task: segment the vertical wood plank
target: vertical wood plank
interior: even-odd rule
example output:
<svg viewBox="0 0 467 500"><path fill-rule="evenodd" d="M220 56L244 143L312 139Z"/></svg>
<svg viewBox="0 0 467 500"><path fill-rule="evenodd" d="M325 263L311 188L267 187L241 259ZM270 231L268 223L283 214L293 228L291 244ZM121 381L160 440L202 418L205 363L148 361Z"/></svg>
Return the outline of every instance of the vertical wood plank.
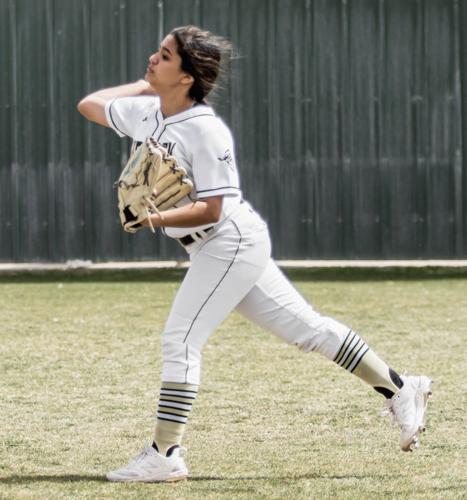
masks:
<svg viewBox="0 0 467 500"><path fill-rule="evenodd" d="M467 179L466 168L467 65L466 4L457 0L143 0L0 0L0 34L2 71L0 75L0 214L0 261L62 261L76 257L95 260L183 258L183 251L174 241L142 233L133 237L120 231L113 183L128 155L130 143L97 125L87 123L75 110L79 98L96 89L138 79L167 29L186 24L198 24L234 41L239 54L221 90L213 100L218 111L234 130L243 191L270 223L276 258L465 258L467 254ZM38 67L34 81L22 68Z"/></svg>

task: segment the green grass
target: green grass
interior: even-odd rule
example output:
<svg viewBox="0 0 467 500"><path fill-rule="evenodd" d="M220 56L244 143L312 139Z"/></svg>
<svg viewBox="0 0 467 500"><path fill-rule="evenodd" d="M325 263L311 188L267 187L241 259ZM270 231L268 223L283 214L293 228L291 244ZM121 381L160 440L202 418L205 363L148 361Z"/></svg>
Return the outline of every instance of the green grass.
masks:
<svg viewBox="0 0 467 500"><path fill-rule="evenodd" d="M192 480L170 485L112 484L103 480L104 472L123 464L152 437L160 371L160 333L178 285L177 281L142 282L42 281L0 283L1 328L0 333L0 498L159 498L168 499L269 498L462 498L466 492L466 397L467 279L401 280L393 281L296 281L299 290L321 311L352 326L394 369L430 374L435 380L433 400L430 404L429 427L419 451L408 455L398 451L398 429L377 415L385 400L361 381L315 354L304 354L253 326L235 312L212 337L205 351L201 390L189 423L185 440Z"/></svg>

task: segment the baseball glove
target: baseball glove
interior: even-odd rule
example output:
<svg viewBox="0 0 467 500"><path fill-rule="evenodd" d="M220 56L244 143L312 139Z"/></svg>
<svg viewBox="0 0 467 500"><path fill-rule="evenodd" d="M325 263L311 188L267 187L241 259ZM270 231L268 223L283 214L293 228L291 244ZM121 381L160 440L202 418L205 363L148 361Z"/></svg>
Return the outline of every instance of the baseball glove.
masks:
<svg viewBox="0 0 467 500"><path fill-rule="evenodd" d="M119 212L121 223L124 230L132 234L143 227L141 223L144 219L148 219L151 231L155 232L151 222L150 215L172 207L191 192L193 186L192 182L188 179L186 170L177 164L176 158L170 155L167 150L150 137L131 155L116 184L118 188Z"/></svg>

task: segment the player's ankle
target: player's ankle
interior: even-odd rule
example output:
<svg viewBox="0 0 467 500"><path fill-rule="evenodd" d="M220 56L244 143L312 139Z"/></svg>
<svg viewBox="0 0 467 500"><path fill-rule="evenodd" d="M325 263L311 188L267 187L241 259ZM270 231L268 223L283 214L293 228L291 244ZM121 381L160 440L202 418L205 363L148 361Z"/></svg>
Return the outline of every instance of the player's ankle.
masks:
<svg viewBox="0 0 467 500"><path fill-rule="evenodd" d="M391 368L389 368L389 374L390 378L393 383L397 388L399 390L403 387L404 383L400 375ZM394 391L394 390L387 387L375 386L373 388L379 393L383 395L386 399L390 399L399 391Z"/></svg>
<svg viewBox="0 0 467 500"><path fill-rule="evenodd" d="M163 455L162 453L163 456L170 457L177 448L181 448L179 444L175 444L167 448L167 449ZM161 454L157 445L155 441L154 440L151 446L157 453Z"/></svg>

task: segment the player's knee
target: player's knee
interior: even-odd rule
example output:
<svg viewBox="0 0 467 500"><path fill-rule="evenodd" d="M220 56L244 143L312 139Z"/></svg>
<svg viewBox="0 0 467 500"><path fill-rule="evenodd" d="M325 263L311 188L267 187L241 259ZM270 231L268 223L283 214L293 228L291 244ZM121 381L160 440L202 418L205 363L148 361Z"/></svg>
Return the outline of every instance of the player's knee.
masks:
<svg viewBox="0 0 467 500"><path fill-rule="evenodd" d="M313 323L308 325L307 335L298 342L295 343L299 349L305 352L316 351L323 355L329 359L333 359L345 338L350 328L331 318L320 316L318 321L315 320Z"/></svg>

